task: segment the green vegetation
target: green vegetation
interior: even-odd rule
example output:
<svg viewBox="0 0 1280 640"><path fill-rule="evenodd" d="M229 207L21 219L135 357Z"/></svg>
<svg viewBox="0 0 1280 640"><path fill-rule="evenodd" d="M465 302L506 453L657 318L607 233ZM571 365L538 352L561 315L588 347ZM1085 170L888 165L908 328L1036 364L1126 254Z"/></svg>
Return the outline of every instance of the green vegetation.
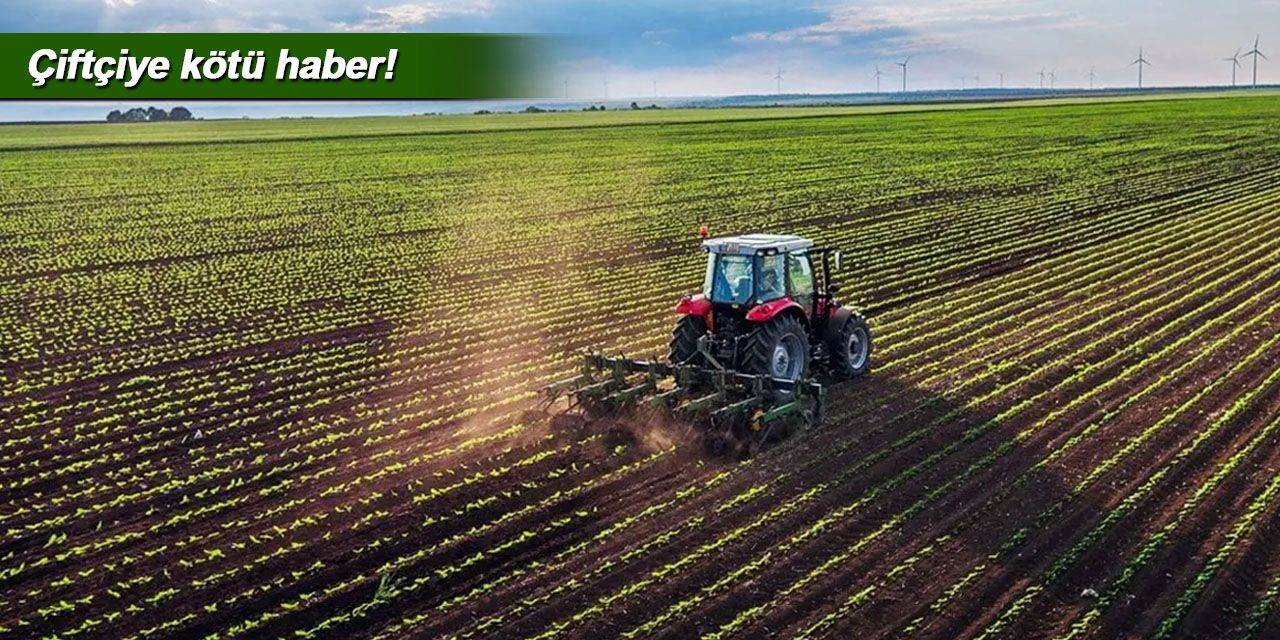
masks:
<svg viewBox="0 0 1280 640"><path fill-rule="evenodd" d="M1214 602L1243 598L1227 625L1244 635L1266 630L1280 569L1253 539L1275 531L1280 488L1266 472L1280 459L1276 322L1280 322L1280 98L1255 97L936 107L679 110L0 128L0 346L0 487L0 637L422 637L735 635L768 629L802 637L845 637L854 628L937 636L1172 634L1207 621ZM675 298L701 281L696 229L705 222L715 235L759 230L792 232L844 248L843 296L869 312L877 334L877 368L867 382L833 388L831 424L740 464L704 460L661 427L621 440L598 430L557 430L527 411L539 384L563 376L585 347L645 355L662 351Z"/></svg>
<svg viewBox="0 0 1280 640"><path fill-rule="evenodd" d="M1224 98L1233 94L1208 91L1196 93L1149 94L1098 98L1053 98L977 103L943 103L767 108L667 109L657 111L624 109L594 112L503 113L480 119L472 115L431 115L400 117L369 116L338 119L302 118L271 120L249 119L170 123L158 122L116 130L103 129L99 124L0 124L0 150L35 147L165 143L202 143L236 141L306 140L310 139L408 135L644 124L674 124L880 114L1122 102ZM1250 95L1277 96L1280 92L1266 88Z"/></svg>

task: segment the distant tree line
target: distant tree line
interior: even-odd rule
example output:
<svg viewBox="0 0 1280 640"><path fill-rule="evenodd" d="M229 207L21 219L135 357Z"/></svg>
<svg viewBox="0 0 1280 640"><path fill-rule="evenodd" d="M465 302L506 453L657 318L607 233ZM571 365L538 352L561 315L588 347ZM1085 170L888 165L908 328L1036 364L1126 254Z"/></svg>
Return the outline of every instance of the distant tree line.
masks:
<svg viewBox="0 0 1280 640"><path fill-rule="evenodd" d="M520 112L529 114L540 113L553 113L559 110L545 108L534 105L529 105ZM657 110L663 108L653 103L647 106L642 106L633 100L630 104L630 110ZM605 105L598 105L592 104L581 109L586 112L595 112L608 110ZM496 113L488 109L481 109L473 112L476 115L490 115ZM425 115L440 115L438 114L422 114Z"/></svg>
<svg viewBox="0 0 1280 640"><path fill-rule="evenodd" d="M163 109L152 107L143 108L137 107L129 109L123 112L119 110L113 110L106 115L106 122L186 121L194 119L192 114L186 107L178 106L167 112Z"/></svg>

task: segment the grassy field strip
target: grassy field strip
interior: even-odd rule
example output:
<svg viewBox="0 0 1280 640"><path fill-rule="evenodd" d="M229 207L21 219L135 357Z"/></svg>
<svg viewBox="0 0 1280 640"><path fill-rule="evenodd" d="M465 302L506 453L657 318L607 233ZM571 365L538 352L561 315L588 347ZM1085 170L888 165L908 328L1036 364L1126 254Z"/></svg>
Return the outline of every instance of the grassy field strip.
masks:
<svg viewBox="0 0 1280 640"><path fill-rule="evenodd" d="M406 136L483 134L534 129L614 128L621 125L654 126L744 122L806 118L846 118L856 116L1018 108L1044 109L1060 105L1094 105L1120 109L1131 108L1153 100L1223 99L1230 94L1217 91L1198 93L1158 93L1126 96L1042 98L1009 101L914 104L790 107L775 110L747 107L708 109L667 109L637 113L625 109L586 115L575 112L528 115L506 114L489 116L459 115L403 117L369 116L291 120L212 120L203 122L160 123L123 132L113 130L113 124L81 123L56 125L6 124L3 130L7 151L38 149L73 149L108 145L135 146L178 144L233 144ZM1264 99L1275 92L1265 90L1248 97L1231 96L1232 100ZM332 134L333 129L359 131L353 134Z"/></svg>

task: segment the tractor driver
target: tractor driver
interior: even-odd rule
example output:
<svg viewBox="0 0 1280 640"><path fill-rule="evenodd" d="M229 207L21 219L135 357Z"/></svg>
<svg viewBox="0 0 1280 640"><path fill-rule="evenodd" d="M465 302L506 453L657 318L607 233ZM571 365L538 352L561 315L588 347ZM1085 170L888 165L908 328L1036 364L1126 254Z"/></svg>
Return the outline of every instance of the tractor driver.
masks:
<svg viewBox="0 0 1280 640"><path fill-rule="evenodd" d="M770 293L778 290L779 280L776 271L767 266L766 265L762 279L762 294L768 295Z"/></svg>
<svg viewBox="0 0 1280 640"><path fill-rule="evenodd" d="M782 297L786 293L783 289L783 272L784 264L782 256L777 255L763 256L760 261L761 271L761 289L757 294L757 299L763 301L771 300Z"/></svg>

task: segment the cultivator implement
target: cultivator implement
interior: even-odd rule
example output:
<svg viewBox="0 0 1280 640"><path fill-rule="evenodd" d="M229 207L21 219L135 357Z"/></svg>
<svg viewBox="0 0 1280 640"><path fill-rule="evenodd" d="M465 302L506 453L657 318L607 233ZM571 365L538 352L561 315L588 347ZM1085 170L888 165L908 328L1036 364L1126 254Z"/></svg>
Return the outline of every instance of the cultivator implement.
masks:
<svg viewBox="0 0 1280 640"><path fill-rule="evenodd" d="M577 410L592 418L624 410L652 411L688 421L701 431L703 442L710 452L717 454L734 450L744 454L752 453L765 442L782 437L799 427L813 426L821 422L825 393L824 386L810 380L792 381L697 365L675 365L657 360L643 360L588 354L583 356L581 372L575 376L549 384L542 389L547 406L562 398L568 398L571 410Z"/></svg>

